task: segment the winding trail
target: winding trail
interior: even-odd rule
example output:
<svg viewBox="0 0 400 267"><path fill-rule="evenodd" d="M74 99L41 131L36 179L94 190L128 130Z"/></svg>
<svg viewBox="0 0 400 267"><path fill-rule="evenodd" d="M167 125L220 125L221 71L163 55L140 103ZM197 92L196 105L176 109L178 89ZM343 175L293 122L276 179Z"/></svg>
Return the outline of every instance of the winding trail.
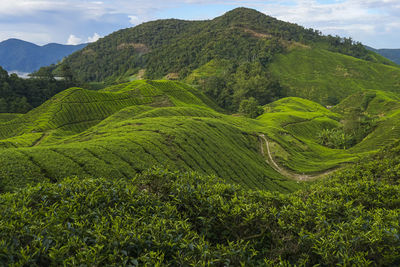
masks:
<svg viewBox="0 0 400 267"><path fill-rule="evenodd" d="M47 132L45 133L43 133L41 137L32 144L32 147L40 145L40 143L50 134Z"/></svg>
<svg viewBox="0 0 400 267"><path fill-rule="evenodd" d="M273 158L272 155L270 148L270 143L264 134L260 134L259 137L265 142L267 150L268 157L265 161L270 165L278 172L284 176L300 181L306 181L326 176L338 170L338 168L328 170L314 175L310 174L301 174L295 173L278 165ZM261 151L262 154L265 158L265 152L263 144L263 142L260 143Z"/></svg>

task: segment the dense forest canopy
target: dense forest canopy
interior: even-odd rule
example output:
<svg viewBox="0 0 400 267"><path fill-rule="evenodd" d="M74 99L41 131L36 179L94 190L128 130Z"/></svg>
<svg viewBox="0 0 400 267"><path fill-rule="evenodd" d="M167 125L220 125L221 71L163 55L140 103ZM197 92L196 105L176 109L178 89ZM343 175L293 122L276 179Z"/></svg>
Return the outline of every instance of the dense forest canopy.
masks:
<svg viewBox="0 0 400 267"><path fill-rule="evenodd" d="M8 72L0 67L0 113L25 113L35 107L40 105L54 95L76 84L76 83L71 80L66 79L58 80L55 79L51 72L44 73L42 68L42 76L37 76L36 78L28 79L23 79L14 74L9 75Z"/></svg>

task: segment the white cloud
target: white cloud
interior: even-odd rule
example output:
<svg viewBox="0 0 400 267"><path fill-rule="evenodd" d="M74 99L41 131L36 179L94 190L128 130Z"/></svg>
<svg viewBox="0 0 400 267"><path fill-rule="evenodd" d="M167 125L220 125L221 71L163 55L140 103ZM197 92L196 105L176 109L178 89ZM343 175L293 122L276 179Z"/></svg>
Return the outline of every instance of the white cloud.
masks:
<svg viewBox="0 0 400 267"><path fill-rule="evenodd" d="M236 6L246 6L260 10L267 14L286 21L297 23L304 26L322 30L324 33L351 36L358 40L379 43L390 40L390 46L400 46L400 36L398 35L400 19L400 0L338 0L334 1L308 0L174 0L167 1L161 0L28 0L0 0L0 35L6 31L17 31L21 34L28 31L15 25L23 23L33 30L36 36L45 33L54 37L53 41L61 42L66 39L65 33L75 32L75 36L68 38L71 43L77 43L76 36L86 36L96 33L103 36L118 29L140 24L142 22L168 16L199 19L210 19L213 12L207 12L207 8L211 10L223 10L223 6L227 10ZM43 43L48 40L39 40L31 38L32 41ZM93 41L99 37L94 35L87 40ZM173 10L178 10L186 14L177 13ZM399 41L393 42L396 38Z"/></svg>
<svg viewBox="0 0 400 267"><path fill-rule="evenodd" d="M140 23L141 22L138 16L130 15L132 16L127 16L129 17L129 21L132 25L136 25Z"/></svg>
<svg viewBox="0 0 400 267"><path fill-rule="evenodd" d="M67 1L54 1L32 0L16 0L12 1L8 0L0 0L0 4L1 8L0 10L0 14L7 15L13 15L18 16L35 13L39 11L54 10L60 9L66 7Z"/></svg>
<svg viewBox="0 0 400 267"><path fill-rule="evenodd" d="M76 45L81 43L82 41L82 39L72 34L71 34L68 39L67 44L70 45Z"/></svg>
<svg viewBox="0 0 400 267"><path fill-rule="evenodd" d="M102 37L97 33L93 33L95 34L91 37L88 37L88 38L87 42L92 43L90 42L95 42Z"/></svg>
<svg viewBox="0 0 400 267"><path fill-rule="evenodd" d="M324 5L322 1L310 0L295 0L289 5L281 3L266 4L258 5L259 9L268 14L282 20L297 23L303 26L321 30L325 34L330 34L351 37L357 41L361 41L369 45L373 45L379 47L388 45L385 40L394 39L389 35L396 35L398 30L397 26L400 20L400 8L398 0L385 0L381 1L375 0L345 0L326 3ZM396 46L400 47L400 42L398 43L392 43L391 46ZM377 35L381 35L384 32L388 36L381 36L377 39Z"/></svg>

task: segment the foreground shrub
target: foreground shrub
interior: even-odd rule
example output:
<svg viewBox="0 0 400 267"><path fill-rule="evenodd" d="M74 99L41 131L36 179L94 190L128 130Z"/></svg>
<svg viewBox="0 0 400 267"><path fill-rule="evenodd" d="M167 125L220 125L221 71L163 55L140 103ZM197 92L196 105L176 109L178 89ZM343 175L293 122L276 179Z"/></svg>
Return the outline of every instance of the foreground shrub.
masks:
<svg viewBox="0 0 400 267"><path fill-rule="evenodd" d="M400 263L399 214L400 202L398 198L400 187L372 179L344 180L334 178L317 184L301 192L288 195L259 191L244 190L237 186L228 184L214 177L201 176L195 173L175 173L160 169L152 169L131 180L80 179L69 178L58 184L45 183L34 187L30 187L13 194L9 193L0 196L0 262L6 265L14 264L18 266L79 265L91 266L106 265L177 265L182 266L215 265L220 266L292 264L303 265L321 264L326 265L396 265Z"/></svg>

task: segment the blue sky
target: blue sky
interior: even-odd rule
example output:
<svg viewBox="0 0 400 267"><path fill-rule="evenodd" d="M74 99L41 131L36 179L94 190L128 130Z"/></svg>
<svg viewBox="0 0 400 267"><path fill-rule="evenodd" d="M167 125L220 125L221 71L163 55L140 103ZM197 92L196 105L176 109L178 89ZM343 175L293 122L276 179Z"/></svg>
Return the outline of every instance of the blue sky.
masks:
<svg viewBox="0 0 400 267"><path fill-rule="evenodd" d="M204 19L211 19L237 7L243 6L256 9L259 11L282 20L321 30L325 34L330 34L351 37L356 40L377 48L400 48L400 0L285 0L262 1L258 0L247 0L243 1L233 0L172 0L168 1L162 0L0 0L0 41L12 38L17 38L33 42L41 45L52 42L74 44L93 41L114 31L124 28L131 27L146 21L168 18L191 19L195 20Z"/></svg>

